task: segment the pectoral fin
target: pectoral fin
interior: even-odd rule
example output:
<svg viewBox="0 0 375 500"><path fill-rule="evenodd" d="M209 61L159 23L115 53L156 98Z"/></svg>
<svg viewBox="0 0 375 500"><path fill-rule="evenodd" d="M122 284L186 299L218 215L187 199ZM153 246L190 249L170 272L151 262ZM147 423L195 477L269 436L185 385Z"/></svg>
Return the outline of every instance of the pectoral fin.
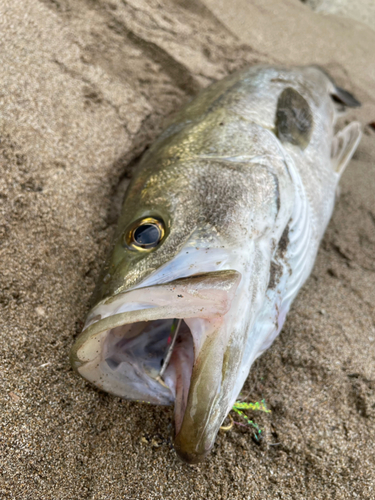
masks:
<svg viewBox="0 0 375 500"><path fill-rule="evenodd" d="M334 171L338 173L341 176L354 153L360 141L362 135L360 123L358 122L352 122L342 130L335 135L332 142L331 157Z"/></svg>

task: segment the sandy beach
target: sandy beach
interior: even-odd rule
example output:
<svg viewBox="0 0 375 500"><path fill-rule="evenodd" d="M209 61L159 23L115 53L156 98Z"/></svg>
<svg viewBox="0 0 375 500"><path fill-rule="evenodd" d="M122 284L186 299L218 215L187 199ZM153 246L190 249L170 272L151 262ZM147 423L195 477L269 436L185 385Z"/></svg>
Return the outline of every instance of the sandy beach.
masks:
<svg viewBox="0 0 375 500"><path fill-rule="evenodd" d="M0 403L0 498L21 500L282 499L375 499L375 184L375 31L358 21L335 14L315 12L298 0L191 0L125 0L0 0ZM71 371L68 354L89 309L91 296L113 234L124 190L140 155L162 129L166 119L205 86L235 70L256 63L287 64L319 64L364 104L350 112L342 121L360 120L364 132L362 142L343 176L340 194L313 271L293 305L281 334L272 347L255 363L243 391L249 401L265 400L272 413L248 413L264 432L259 444L252 437L251 429L237 425L229 432L220 432L211 456L202 465L188 466L178 459L172 445L173 409L124 401L97 390Z"/></svg>

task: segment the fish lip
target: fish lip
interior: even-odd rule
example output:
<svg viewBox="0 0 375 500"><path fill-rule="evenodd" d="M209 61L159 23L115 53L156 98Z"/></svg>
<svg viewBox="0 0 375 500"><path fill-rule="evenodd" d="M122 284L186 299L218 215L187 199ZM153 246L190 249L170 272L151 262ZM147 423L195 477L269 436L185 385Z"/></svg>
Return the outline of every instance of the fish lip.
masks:
<svg viewBox="0 0 375 500"><path fill-rule="evenodd" d="M83 330L72 347L70 358L73 368L79 374L101 389L118 396L127 398L125 394L120 394L98 382L99 377L91 381L81 370L92 361L91 354L85 351L87 345L92 344L106 338L109 330L117 326L143 321L177 317L186 318L192 317L201 318L206 316L204 311L197 311L191 305L186 309L183 299L178 299L180 307L179 314L168 314L168 306L159 306L129 311L104 317L97 315L98 307L102 306L106 307L132 293L142 294L145 290L154 291L158 289L168 289L179 286L187 286L194 290L198 289L197 294L203 297L212 308L207 312L208 317L222 317L229 309L242 275L236 270L226 270L195 274L174 280L168 283L146 287L140 287L117 294L112 297L104 299L94 306L89 315ZM217 303L210 301L209 293L212 288L223 292L221 298ZM159 404L171 404L173 400L173 395L171 390L169 398L165 395L164 402L156 401L150 401ZM193 361L191 370L195 366L196 354L194 345ZM178 433L178 422L176 416L176 429ZM183 419L185 407L181 413ZM150 377L147 373L144 377ZM186 390L189 391L189 385Z"/></svg>

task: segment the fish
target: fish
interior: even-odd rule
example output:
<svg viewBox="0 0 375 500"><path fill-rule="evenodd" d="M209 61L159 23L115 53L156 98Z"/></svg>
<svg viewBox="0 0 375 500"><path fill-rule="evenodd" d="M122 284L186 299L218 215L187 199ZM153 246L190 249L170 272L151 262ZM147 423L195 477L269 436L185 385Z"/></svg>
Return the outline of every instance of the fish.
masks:
<svg viewBox="0 0 375 500"><path fill-rule="evenodd" d="M361 139L361 125L355 120L337 132L337 120L348 108L361 105L351 93L337 86L325 70L315 66L285 67L258 65L240 71L210 85L180 110L142 157L127 189L113 244L94 295L94 303L82 331L71 348L71 364L77 373L100 389L122 398L159 405L174 405L174 447L179 457L190 465L204 460L214 445L217 434L238 396L255 360L270 347L282 328L293 300L311 272L323 234L332 214L339 180Z"/></svg>

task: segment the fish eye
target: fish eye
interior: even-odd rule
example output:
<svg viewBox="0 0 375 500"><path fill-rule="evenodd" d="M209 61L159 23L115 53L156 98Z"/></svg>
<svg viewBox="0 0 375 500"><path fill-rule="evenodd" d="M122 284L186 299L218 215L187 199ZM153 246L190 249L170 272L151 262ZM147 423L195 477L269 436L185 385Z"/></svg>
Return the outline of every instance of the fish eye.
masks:
<svg viewBox="0 0 375 500"><path fill-rule="evenodd" d="M165 234L165 227L162 220L151 217L146 217L138 220L128 229L125 235L125 243L129 248L139 250L149 250L158 246L163 239Z"/></svg>

